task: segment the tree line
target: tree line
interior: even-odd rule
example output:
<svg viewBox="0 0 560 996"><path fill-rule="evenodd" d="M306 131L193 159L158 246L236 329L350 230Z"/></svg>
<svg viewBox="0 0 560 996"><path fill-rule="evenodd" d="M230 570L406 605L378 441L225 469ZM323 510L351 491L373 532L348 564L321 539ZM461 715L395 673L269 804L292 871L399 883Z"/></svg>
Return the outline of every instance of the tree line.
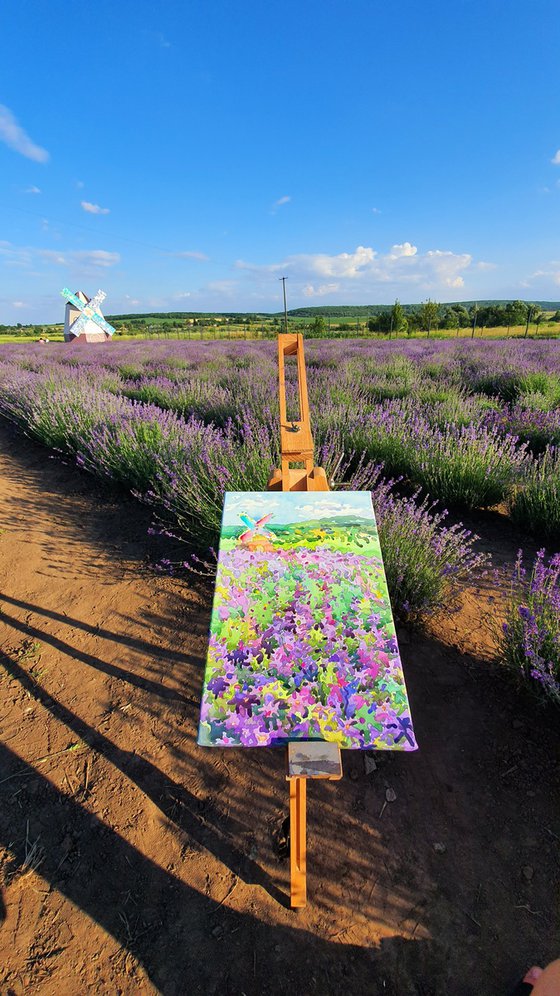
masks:
<svg viewBox="0 0 560 996"><path fill-rule="evenodd" d="M539 305L521 301L511 301L504 304L494 303L479 306L475 303L468 308L461 304L441 305L429 299L416 308L405 310L397 299L392 307L371 317L367 324L370 332L381 334L400 334L424 331L429 335L432 330L444 329L472 328L474 333L477 329L500 327L525 326L527 331L531 324L538 326L545 316L545 312ZM549 320L560 323L560 309Z"/></svg>

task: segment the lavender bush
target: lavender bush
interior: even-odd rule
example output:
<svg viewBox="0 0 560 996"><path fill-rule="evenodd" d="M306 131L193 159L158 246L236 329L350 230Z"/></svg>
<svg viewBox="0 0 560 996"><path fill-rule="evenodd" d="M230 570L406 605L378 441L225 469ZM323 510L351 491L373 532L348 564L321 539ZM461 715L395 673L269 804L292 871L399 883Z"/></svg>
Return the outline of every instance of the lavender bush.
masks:
<svg viewBox="0 0 560 996"><path fill-rule="evenodd" d="M429 499L419 500L419 495L402 499L394 492L394 482L386 482L378 476L373 483L372 498L375 509L388 584L394 608L402 615L413 616L450 606L462 583L469 579L480 578L485 572L489 559L486 555L477 553L473 548L478 537L459 525L444 526L447 510L437 511Z"/></svg>
<svg viewBox="0 0 560 996"><path fill-rule="evenodd" d="M535 396L525 396L522 403L487 410L484 416L484 424L490 428L494 428L502 433L517 436L521 442L526 442L533 453L543 452L548 445L560 445L560 408L549 409L545 407L540 407L536 404L528 404L526 400L532 401Z"/></svg>
<svg viewBox="0 0 560 996"><path fill-rule="evenodd" d="M359 420L350 432L351 443L356 452L364 451L370 459L383 461L387 473L403 475L446 503L472 508L493 506L505 500L523 474L527 461L525 447L518 444L517 437L501 434L499 430L479 424L433 426L417 405L392 403Z"/></svg>
<svg viewBox="0 0 560 996"><path fill-rule="evenodd" d="M500 643L501 654L507 666L519 677L527 681L544 696L560 705L560 552L545 561L545 551L541 548L528 576L524 567L520 550L512 580L506 620L503 625Z"/></svg>
<svg viewBox="0 0 560 996"><path fill-rule="evenodd" d="M560 539L560 449L556 447L548 447L543 454L531 463L522 485L513 496L510 503L510 514L514 522L523 528L527 529L540 536L556 540Z"/></svg>

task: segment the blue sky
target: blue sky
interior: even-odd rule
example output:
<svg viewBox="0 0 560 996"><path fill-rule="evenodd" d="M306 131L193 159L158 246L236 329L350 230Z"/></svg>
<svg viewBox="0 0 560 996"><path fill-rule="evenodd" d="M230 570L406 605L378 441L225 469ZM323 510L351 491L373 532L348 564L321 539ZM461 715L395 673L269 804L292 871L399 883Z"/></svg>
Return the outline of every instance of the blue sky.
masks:
<svg viewBox="0 0 560 996"><path fill-rule="evenodd" d="M430 297L441 301L499 297L560 300L559 207L560 203L559 16L557 0L402 0L286 0L281 4L242 0L95 1L3 0L0 19L0 323L63 320L62 287L106 292L105 313L160 310L280 310L280 276L286 274L289 305L414 302Z"/></svg>

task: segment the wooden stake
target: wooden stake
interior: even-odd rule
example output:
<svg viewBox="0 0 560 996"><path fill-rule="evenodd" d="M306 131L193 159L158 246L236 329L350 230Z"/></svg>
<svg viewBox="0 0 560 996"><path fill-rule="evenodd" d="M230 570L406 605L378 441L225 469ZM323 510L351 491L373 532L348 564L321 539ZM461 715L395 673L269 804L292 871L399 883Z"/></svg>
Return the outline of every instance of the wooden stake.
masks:
<svg viewBox="0 0 560 996"><path fill-rule="evenodd" d="M306 779L302 777L293 777L288 779L290 788L290 861L291 883L291 908L304 908L307 902L306 879Z"/></svg>

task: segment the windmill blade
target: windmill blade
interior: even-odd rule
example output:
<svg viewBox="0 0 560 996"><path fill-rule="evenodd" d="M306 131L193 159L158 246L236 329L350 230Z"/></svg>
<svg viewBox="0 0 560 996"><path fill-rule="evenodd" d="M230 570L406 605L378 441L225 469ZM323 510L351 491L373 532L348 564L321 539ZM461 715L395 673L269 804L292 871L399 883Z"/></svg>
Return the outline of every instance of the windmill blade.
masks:
<svg viewBox="0 0 560 996"><path fill-rule="evenodd" d="M100 328L108 334L112 336L115 332L114 327L109 324L102 315L98 312L94 312L91 316L91 320L95 322Z"/></svg>
<svg viewBox="0 0 560 996"><path fill-rule="evenodd" d="M98 290L97 294L87 302L83 302L74 294L66 288L60 293L72 304L89 317L92 317L94 313L97 313L97 309L106 297L106 293L102 290Z"/></svg>
<svg viewBox="0 0 560 996"><path fill-rule="evenodd" d="M79 311L83 311L84 303L74 294L67 288L65 288L61 291L61 295L67 299L69 303L72 303Z"/></svg>
<svg viewBox="0 0 560 996"><path fill-rule="evenodd" d="M98 290L97 294L87 302L87 303L84 307L84 312L91 310L92 313L96 312L101 303L105 300L106 294L103 290Z"/></svg>
<svg viewBox="0 0 560 996"><path fill-rule="evenodd" d="M74 335L78 335L82 333L86 329L89 318L82 313L75 320L70 326L70 330Z"/></svg>

